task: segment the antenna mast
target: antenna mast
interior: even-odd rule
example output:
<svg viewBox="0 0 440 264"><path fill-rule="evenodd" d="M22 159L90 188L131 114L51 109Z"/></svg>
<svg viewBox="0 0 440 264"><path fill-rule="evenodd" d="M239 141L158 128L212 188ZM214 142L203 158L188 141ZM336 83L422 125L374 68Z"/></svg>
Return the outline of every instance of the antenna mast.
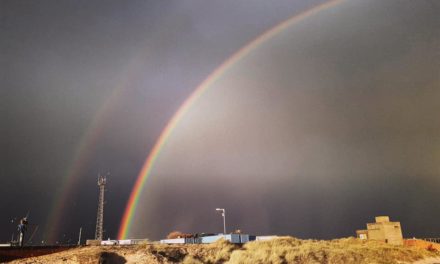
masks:
<svg viewBox="0 0 440 264"><path fill-rule="evenodd" d="M103 226L104 206L104 196L106 181L106 177L104 176L99 175L98 178L98 182L97 182L99 189L99 198L98 203L97 218L95 236L95 240L102 240L103 236Z"/></svg>

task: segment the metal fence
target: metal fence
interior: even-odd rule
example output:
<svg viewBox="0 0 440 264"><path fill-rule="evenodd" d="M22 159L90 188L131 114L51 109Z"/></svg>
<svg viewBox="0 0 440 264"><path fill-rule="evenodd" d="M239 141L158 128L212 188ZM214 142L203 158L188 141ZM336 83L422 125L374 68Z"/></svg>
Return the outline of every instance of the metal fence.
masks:
<svg viewBox="0 0 440 264"><path fill-rule="evenodd" d="M440 238L422 238L422 240L435 243L440 243Z"/></svg>

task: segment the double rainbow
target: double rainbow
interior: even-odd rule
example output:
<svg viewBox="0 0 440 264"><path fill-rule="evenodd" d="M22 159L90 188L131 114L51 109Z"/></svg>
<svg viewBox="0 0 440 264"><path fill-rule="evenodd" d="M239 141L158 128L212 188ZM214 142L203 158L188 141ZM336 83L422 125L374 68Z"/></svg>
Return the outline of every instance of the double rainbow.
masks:
<svg viewBox="0 0 440 264"><path fill-rule="evenodd" d="M151 174L155 163L159 156L167 141L183 117L197 100L205 93L210 86L214 83L229 69L236 63L242 59L265 42L284 30L306 18L314 15L325 9L332 7L342 2L344 0L331 0L315 7L284 21L265 32L236 52L228 59L224 62L203 81L184 102L165 127L151 151L139 174L129 198L121 223L118 234L118 239L125 239L129 233L142 191L147 180Z"/></svg>

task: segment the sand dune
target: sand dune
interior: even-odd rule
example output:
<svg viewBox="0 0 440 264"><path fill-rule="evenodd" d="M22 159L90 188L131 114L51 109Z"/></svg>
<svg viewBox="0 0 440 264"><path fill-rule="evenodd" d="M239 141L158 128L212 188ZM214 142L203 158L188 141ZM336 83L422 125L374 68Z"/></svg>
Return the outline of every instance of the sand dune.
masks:
<svg viewBox="0 0 440 264"><path fill-rule="evenodd" d="M331 240L303 240L290 237L282 237L268 241L251 242L243 245L236 245L222 240L210 245L169 245L153 244L126 246L94 246L82 247L49 255L13 261L12 263L35 263L39 264L54 263L72 264L111 263L117 264L128 263L147 263L151 264L168 263L183 263L187 264L194 263L241 263L245 264L288 263L355 263L359 264L366 263L408 263L429 264L440 263L440 251L433 249L429 250L419 246L394 246L374 241L365 241L353 238L347 238Z"/></svg>

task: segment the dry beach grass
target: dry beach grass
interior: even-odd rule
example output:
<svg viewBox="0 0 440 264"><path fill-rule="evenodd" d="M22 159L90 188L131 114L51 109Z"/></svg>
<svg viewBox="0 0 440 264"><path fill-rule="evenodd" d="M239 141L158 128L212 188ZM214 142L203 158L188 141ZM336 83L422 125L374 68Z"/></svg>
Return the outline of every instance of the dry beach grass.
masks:
<svg viewBox="0 0 440 264"><path fill-rule="evenodd" d="M361 263L415 263L436 263L440 258L440 252L436 250L430 250L413 246L393 246L381 242L365 241L353 238L347 238L331 240L303 240L290 237L281 237L273 240L253 242L242 245L235 245L222 240L210 245L169 245L153 244L129 246L97 246L83 247L40 257L17 260L11 263L56 263L73 264L82 263L86 264L93 263L113 263L117 264L128 263L182 263L186 264L215 263L223 263L262 264L271 263L275 264L288 263Z"/></svg>

